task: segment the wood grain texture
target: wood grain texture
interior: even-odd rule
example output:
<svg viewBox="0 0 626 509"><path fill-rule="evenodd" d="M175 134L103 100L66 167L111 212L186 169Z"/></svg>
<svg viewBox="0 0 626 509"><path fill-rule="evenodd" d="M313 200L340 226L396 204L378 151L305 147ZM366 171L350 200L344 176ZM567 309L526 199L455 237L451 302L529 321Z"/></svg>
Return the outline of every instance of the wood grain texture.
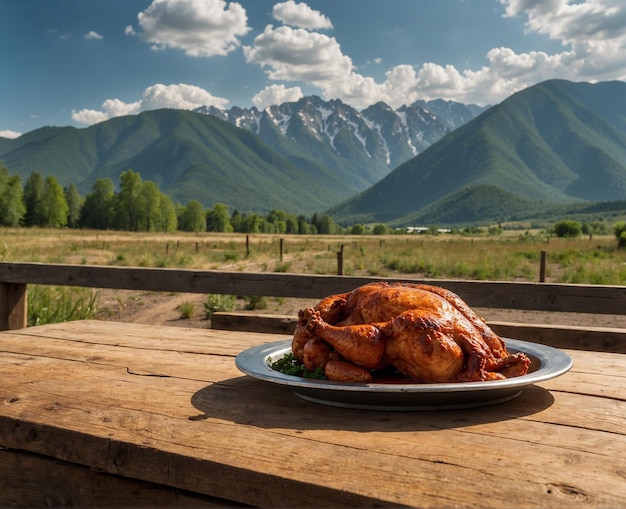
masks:
<svg viewBox="0 0 626 509"><path fill-rule="evenodd" d="M276 334L282 334L293 335L297 322L297 317L288 315L266 314L255 314L239 312L216 312L211 315L211 327L214 329L244 331L260 332Z"/></svg>
<svg viewBox="0 0 626 509"><path fill-rule="evenodd" d="M263 507L417 506L422 507L618 507L626 505L626 460L620 451L626 450L626 355L568 350L575 362L572 370L561 377L527 388L517 399L499 405L463 411L395 412L364 411L320 406L299 399L287 388L242 376L234 364L234 357L244 349L286 336L232 331L194 329L86 321L0 332L0 445L17 454L33 454L137 482ZM87 486L101 481L84 480Z"/></svg>
<svg viewBox="0 0 626 509"><path fill-rule="evenodd" d="M4 480L0 496L0 506L5 507L22 508L47 507L116 508L131 507L210 508L241 507L243 505L166 487L161 485L138 481L101 472L94 468L61 461L45 456L4 449L0 451L0 478Z"/></svg>

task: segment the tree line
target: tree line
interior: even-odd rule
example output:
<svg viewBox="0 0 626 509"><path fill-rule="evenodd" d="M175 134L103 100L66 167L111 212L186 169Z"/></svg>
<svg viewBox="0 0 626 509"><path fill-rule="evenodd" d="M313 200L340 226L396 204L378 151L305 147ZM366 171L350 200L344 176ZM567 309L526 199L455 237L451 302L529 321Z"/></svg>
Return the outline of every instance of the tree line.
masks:
<svg viewBox="0 0 626 509"><path fill-rule="evenodd" d="M0 161L0 226L31 226L59 228L63 227L146 232L172 232L176 231L299 234L367 234L382 235L404 232L403 228L396 231L384 224L378 224L372 227L356 224L344 228L338 224L327 214L314 214L309 218L284 212L280 210L272 210L264 216L254 213L243 213L237 210L230 214L228 205L217 203L211 208L206 208L195 198L184 205L174 203L168 195L160 191L156 183L142 180L140 175L131 169L121 172L118 191L110 177L96 180L90 192L83 198L73 183L63 188L54 176L44 177L36 172L31 173L23 187L19 176L11 176L5 166ZM599 222L591 224L568 220L555 223L547 232L562 237L572 237L591 233L606 234L612 230L606 224ZM617 238L620 247L626 247L626 223L622 221L614 225L613 232ZM452 232L462 234L481 234L482 230L475 227L467 227L461 231L453 228ZM492 227L487 233L491 235L503 233L500 227ZM437 226L428 229L428 233L438 235Z"/></svg>
<svg viewBox="0 0 626 509"><path fill-rule="evenodd" d="M315 214L309 218L274 209L264 216L254 213L243 213L237 210L230 214L228 206L218 202L211 208L205 208L198 200L192 200L184 205L174 203L168 195L160 191L156 183L143 180L139 174L130 169L121 172L118 189L109 177L96 180L90 192L83 198L73 183L63 188L53 176L44 177L36 172L32 172L22 187L20 176L11 176L5 166L0 162L0 226L23 226L83 228L149 232L171 232L175 231L301 234L331 234L346 233L328 214ZM381 224L374 233L390 233L391 229ZM352 233L366 233L365 227L356 224L357 231Z"/></svg>

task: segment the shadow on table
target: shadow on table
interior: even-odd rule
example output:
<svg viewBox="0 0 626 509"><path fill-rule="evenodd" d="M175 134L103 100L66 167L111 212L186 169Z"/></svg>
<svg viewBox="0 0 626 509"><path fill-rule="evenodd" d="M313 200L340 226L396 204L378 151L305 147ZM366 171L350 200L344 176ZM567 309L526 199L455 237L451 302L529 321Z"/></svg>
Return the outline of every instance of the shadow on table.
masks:
<svg viewBox="0 0 626 509"><path fill-rule="evenodd" d="M458 428L494 422L518 419L541 412L553 404L554 398L548 390L534 385L525 387L520 395L509 401L480 407L449 410L407 411L389 411L356 409L324 405L304 400L298 397L287 387L260 381L243 375L208 386L193 394L191 402L200 413L189 417L190 420L220 419L261 428L316 430L387 431L426 431L435 429Z"/></svg>

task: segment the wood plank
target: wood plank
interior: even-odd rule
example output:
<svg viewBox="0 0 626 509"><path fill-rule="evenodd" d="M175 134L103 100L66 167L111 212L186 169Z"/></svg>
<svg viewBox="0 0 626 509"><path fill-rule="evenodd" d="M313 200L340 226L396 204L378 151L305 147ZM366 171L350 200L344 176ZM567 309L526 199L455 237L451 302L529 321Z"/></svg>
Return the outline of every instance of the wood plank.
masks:
<svg viewBox="0 0 626 509"><path fill-rule="evenodd" d="M0 477L3 481L0 493L0 507L79 507L83 508L102 507L134 507L211 508L242 507L242 505L219 499L175 489L152 483L144 482L105 473L91 468L21 451L0 449Z"/></svg>
<svg viewBox="0 0 626 509"><path fill-rule="evenodd" d="M527 324L508 322L488 321L488 325L500 336L538 343L558 348L617 353L626 353L626 329L595 327L580 327L561 325L535 324Z"/></svg>
<svg viewBox="0 0 626 509"><path fill-rule="evenodd" d="M0 330L13 330L23 328L27 326L27 285L24 283L8 283L0 281Z"/></svg>
<svg viewBox="0 0 626 509"><path fill-rule="evenodd" d="M98 359L93 353L100 346L111 346L132 351L139 360L146 354L161 350L176 354L188 352L204 355L211 354L218 356L233 356L252 345L281 340L289 339L288 335L276 335L248 332L175 327L165 325L129 324L121 322L106 322L95 320L83 320L71 322L52 324L12 331L10 336L0 335L0 342L12 344L11 351L20 352L29 351L33 348L46 347L63 348L60 344L70 344L67 348L74 348L83 356ZM54 340L58 340L59 344L54 344ZM19 344L24 342L28 345Z"/></svg>
<svg viewBox="0 0 626 509"><path fill-rule="evenodd" d="M257 314L230 312L214 312L211 317L211 328L223 330L250 331L276 334L283 333L287 335L293 335L297 322L297 317L289 315L269 314Z"/></svg>
<svg viewBox="0 0 626 509"><path fill-rule="evenodd" d="M320 298L337 293L346 292L366 283L383 280L391 282L404 281L439 285L456 292L472 307L479 307L607 314L624 314L626 307L626 286L533 283L396 278L360 277L279 273L259 273L129 267L1 262L0 267L0 281L7 283L24 283L138 290L217 294L271 296L305 298Z"/></svg>

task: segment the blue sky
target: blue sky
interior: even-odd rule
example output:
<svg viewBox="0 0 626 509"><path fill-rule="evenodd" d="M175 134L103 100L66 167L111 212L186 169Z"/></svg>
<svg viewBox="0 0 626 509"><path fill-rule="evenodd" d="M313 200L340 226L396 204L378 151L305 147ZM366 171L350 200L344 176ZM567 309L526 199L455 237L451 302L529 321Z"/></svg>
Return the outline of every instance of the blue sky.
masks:
<svg viewBox="0 0 626 509"><path fill-rule="evenodd" d="M117 116L163 107L190 109L207 104L226 109L235 106L260 108L314 94L326 99L337 98L359 109L382 100L395 108L422 99L440 98L483 105L496 103L515 92L546 79L561 78L578 81L626 80L626 2L620 0L319 0L297 1L241 0L233 2L222 0L0 0L0 136L13 137L46 125L83 127Z"/></svg>

